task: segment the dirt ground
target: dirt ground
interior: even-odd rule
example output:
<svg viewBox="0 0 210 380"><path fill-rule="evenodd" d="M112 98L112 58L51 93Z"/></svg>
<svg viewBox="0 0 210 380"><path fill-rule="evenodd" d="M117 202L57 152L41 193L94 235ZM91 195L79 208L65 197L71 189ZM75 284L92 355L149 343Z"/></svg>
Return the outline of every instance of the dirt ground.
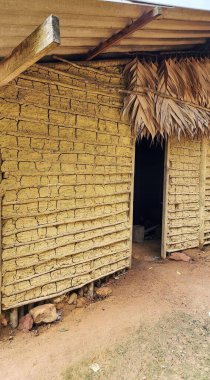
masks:
<svg viewBox="0 0 210 380"><path fill-rule="evenodd" d="M154 241L143 245L135 245L133 251L133 268L124 275L111 281L112 295L105 300L93 303L86 308L70 311L69 306L64 309L61 322L46 326L39 327L39 333L38 337L33 331L29 333L18 332L12 333L9 327L0 329L0 379L9 380L89 380L93 379L108 380L177 380L181 379L192 380L210 380L210 252L202 252L194 250L186 252L195 259L188 263L169 260L159 260L159 247ZM96 362L101 369L95 374L89 366ZM10 335L14 335L13 339L8 340Z"/></svg>

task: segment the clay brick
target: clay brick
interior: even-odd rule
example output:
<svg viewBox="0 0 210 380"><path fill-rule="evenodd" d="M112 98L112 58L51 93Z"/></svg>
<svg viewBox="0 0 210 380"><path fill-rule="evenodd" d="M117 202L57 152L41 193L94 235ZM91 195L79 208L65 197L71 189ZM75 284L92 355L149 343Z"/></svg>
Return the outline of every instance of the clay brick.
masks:
<svg viewBox="0 0 210 380"><path fill-rule="evenodd" d="M15 136L5 135L1 134L3 135L0 135L0 146L3 147L13 147L11 146L16 147L17 145L17 138Z"/></svg>
<svg viewBox="0 0 210 380"><path fill-rule="evenodd" d="M100 143L109 144L111 143L111 136L108 134L102 134L98 133L97 137L97 141L100 145Z"/></svg>
<svg viewBox="0 0 210 380"><path fill-rule="evenodd" d="M88 116L85 116L77 115L76 122L76 126L77 124L80 128L83 127L97 129L97 126L98 122L97 118L92 118Z"/></svg>
<svg viewBox="0 0 210 380"><path fill-rule="evenodd" d="M22 102L26 102L42 104L44 106L48 106L49 104L49 96L44 94L38 94L30 90L20 88L18 92L18 100Z"/></svg>
<svg viewBox="0 0 210 380"><path fill-rule="evenodd" d="M54 283L49 283L51 284L47 284L43 286L42 285L41 295L44 296L52 294L55 294L57 289L56 286L56 284Z"/></svg>
<svg viewBox="0 0 210 380"><path fill-rule="evenodd" d="M18 170L18 165L17 161L4 161L1 166L1 171L4 172L14 172Z"/></svg>
<svg viewBox="0 0 210 380"><path fill-rule="evenodd" d="M17 131L17 122L14 120L9 119L5 118L1 119L0 120L0 131L2 132L6 132Z"/></svg>
<svg viewBox="0 0 210 380"><path fill-rule="evenodd" d="M38 189L34 188L29 188L25 189L18 191L17 195L18 199L23 199L34 198L38 198L39 196L39 194Z"/></svg>
<svg viewBox="0 0 210 380"><path fill-rule="evenodd" d="M3 261L2 268L2 272L4 275L4 273L16 270L17 267L16 262L13 258L12 260L9 260L5 262ZM4 259L5 257L5 252L2 258Z"/></svg>
<svg viewBox="0 0 210 380"><path fill-rule="evenodd" d="M119 173L131 169L129 161L131 150L122 146L131 144L131 128L125 124L116 122L120 116L119 108L115 108L109 96L99 96L80 90L67 90L58 86L17 79L24 85L31 86L31 91L20 89L18 98L23 102L37 102L46 107L49 103L49 96L44 94L39 96L33 91L33 87L43 91L75 98L72 99L50 97L50 105L59 110L53 110L25 104L21 106L21 115L39 122L18 121L18 130L26 136L18 137L1 135L0 140L4 161L2 166L7 178L3 179L2 190L6 192L2 202L33 199L33 202L4 206L2 211L5 216L15 213L19 216L16 221L10 220L4 224L3 231L11 231L39 226L43 224L50 224L47 227L17 233L3 238L6 244L19 241L29 243L18 247L3 249L3 285L18 279L24 279L16 289L19 293L13 297L14 288L7 287L8 296L3 296L3 304L11 306L15 303L29 300L36 297L45 296L68 289L72 286L80 286L92 279L91 274L81 275L92 268L90 263L77 265L78 278L59 280L61 278L75 273L75 266L66 269L61 267L101 254L101 260L95 261L95 265L108 265L94 272L95 276L104 275L111 270L110 257L105 255L112 250L124 248L128 241L128 234L118 232L110 234L106 237L98 237L99 233L112 231L114 227L103 227L103 225L115 221L127 220L127 212L105 219L104 214L120 210L129 203L129 195L119 197L111 195L114 191L123 191L130 188L127 184L112 185L96 184L116 180L129 180L128 176ZM94 213L103 215L101 219L62 224L66 219L93 217ZM71 104L73 110L96 115L96 111L102 115L103 119L82 115L75 115L69 112L62 112L61 108L68 110ZM17 123L8 119L6 123L0 122L5 131L17 130ZM56 268L52 273L31 279L31 285L37 288L28 289L28 282L25 278ZM13 113L19 110L19 104L7 105L3 106ZM45 76L45 71L39 72L33 66L28 73ZM107 202L112 202L116 199L123 202L118 205L102 206ZM94 244L108 243L109 246L94 249ZM28 187L17 191L7 191L11 187ZM77 250L89 249L92 251L71 255ZM35 134L49 135L52 139L38 138ZM96 106L93 102L111 103L111 107L107 105ZM91 238L90 240L73 243L75 239ZM31 242L46 237L51 237L48 241ZM82 230L90 227L101 228L87 232ZM120 237L127 239L121 243L113 243ZM67 236L57 238L56 235L70 232ZM50 200L36 201L39 197L50 198ZM39 213L39 216L25 216L29 213ZM123 257L113 253L113 260ZM59 227L51 224L57 221L62 223ZM99 75L105 81L110 79L106 76ZM57 244L63 245L55 249L50 248ZM189 165L188 161L179 162L183 165ZM86 69L82 68L81 72L86 75ZM22 150L12 149L18 145ZM48 121L48 113L51 124L43 123ZM9 89L8 96L14 96ZM119 265L126 265L125 259ZM109 176L116 171L120 174ZM67 67L61 63L63 71ZM35 137L27 137L27 132ZM116 155L120 156L121 161L116 159ZM71 234L76 228L79 232ZM106 133L97 133L97 129ZM72 128L77 123L78 129ZM69 199L56 200L60 197ZM81 104L80 99L87 100ZM74 66L72 70L79 72ZM121 137L113 135L120 133ZM81 80L77 83L81 87ZM180 186L179 183L172 186ZM119 228L126 224L122 223ZM115 267L120 268L118 263ZM18 175L14 174L18 170Z"/></svg>
<svg viewBox="0 0 210 380"><path fill-rule="evenodd" d="M97 141L96 140L96 132L81 130L82 129L77 129L76 134L76 135L78 142L82 141L83 142L89 142L89 143Z"/></svg>
<svg viewBox="0 0 210 380"><path fill-rule="evenodd" d="M36 287L36 288L29 290L26 292L25 292L24 296L24 300L26 301L28 300L37 298L41 296L41 287Z"/></svg>
<svg viewBox="0 0 210 380"><path fill-rule="evenodd" d="M48 128L47 124L37 123L23 121L19 121L18 126L18 130L21 132L25 132L33 134L39 134L48 135Z"/></svg>
<svg viewBox="0 0 210 380"><path fill-rule="evenodd" d="M0 114L7 117L9 115L11 117L17 117L19 114L19 104L16 104L18 103L8 101L2 98L0 98Z"/></svg>
<svg viewBox="0 0 210 380"><path fill-rule="evenodd" d="M82 162L86 164L93 164L94 162L94 157L95 159L94 155L88 154L78 154L78 162Z"/></svg>
<svg viewBox="0 0 210 380"><path fill-rule="evenodd" d="M63 280L56 283L57 288L57 292L60 292L71 287L72 285L72 280L70 279L65 279L67 280Z"/></svg>
<svg viewBox="0 0 210 380"><path fill-rule="evenodd" d="M65 127L63 127L59 126L58 133L60 138L65 138L63 139L67 138L68 140L72 138L73 140L75 137L75 128Z"/></svg>
<svg viewBox="0 0 210 380"><path fill-rule="evenodd" d="M109 118L107 119L119 120L121 117L120 110L117 108L112 107L103 105L100 105L99 109L100 115L104 115L102 116Z"/></svg>
<svg viewBox="0 0 210 380"><path fill-rule="evenodd" d="M128 137L131 136L131 128L128 124L118 123L118 126L119 134L122 136Z"/></svg>
<svg viewBox="0 0 210 380"><path fill-rule="evenodd" d="M60 155L60 159L61 163L76 163L77 161L77 154L73 154L73 153L71 154L62 154Z"/></svg>
<svg viewBox="0 0 210 380"><path fill-rule="evenodd" d="M48 110L44 108L39 107L32 105L21 105L21 116L27 118L31 118L43 121L48 121Z"/></svg>
<svg viewBox="0 0 210 380"><path fill-rule="evenodd" d="M50 122L51 122L55 123L59 125L60 124L67 125L72 126L70 125L75 125L75 115L64 112L51 110L49 112L49 116Z"/></svg>

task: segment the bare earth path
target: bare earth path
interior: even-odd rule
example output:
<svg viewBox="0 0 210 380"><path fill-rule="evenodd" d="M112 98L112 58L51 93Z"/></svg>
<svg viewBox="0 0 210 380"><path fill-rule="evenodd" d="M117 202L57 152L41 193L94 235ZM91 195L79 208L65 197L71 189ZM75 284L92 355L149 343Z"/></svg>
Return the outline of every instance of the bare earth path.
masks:
<svg viewBox="0 0 210 380"><path fill-rule="evenodd" d="M10 343L6 332L0 329L0 379L9 380L29 380L76 379L80 380L93 379L108 379L113 380L130 379L165 379L169 380L188 379L210 380L210 306L210 252L196 255L195 251L190 253L196 258L191 263L166 261L154 261L150 249L136 246L134 250L133 268L125 275L111 285L113 292L112 296L103 301L91 304L86 309L77 309L71 312L66 308L63 315L63 321L49 327L41 327L39 336L35 336L33 332L26 334L18 332ZM95 361L100 363L102 369L97 374L91 373L87 365ZM150 242L150 246L156 255L156 246ZM192 368L187 366L192 362Z"/></svg>

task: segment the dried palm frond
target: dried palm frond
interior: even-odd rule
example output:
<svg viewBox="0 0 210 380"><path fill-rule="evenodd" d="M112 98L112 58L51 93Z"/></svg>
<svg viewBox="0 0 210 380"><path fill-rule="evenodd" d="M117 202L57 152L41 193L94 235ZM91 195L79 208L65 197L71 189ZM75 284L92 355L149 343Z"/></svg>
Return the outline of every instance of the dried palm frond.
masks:
<svg viewBox="0 0 210 380"><path fill-rule="evenodd" d="M136 134L141 137L151 135L153 138L155 135L155 130L154 107L154 93L150 92L147 92L143 89L148 88L155 89L156 84L157 80L157 67L153 64L145 65L136 58L126 65L124 72L127 77L128 81L128 90L132 92L124 98L124 106L123 115L128 116L134 128ZM140 94L141 90L145 91L143 95Z"/></svg>
<svg viewBox="0 0 210 380"><path fill-rule="evenodd" d="M180 138L182 134L193 138L199 135L209 135L210 115L208 108L210 104L210 60L190 58L178 60L174 59L170 59L162 61L158 68L154 63L142 63L136 58L125 67L124 73L127 75L129 95L125 96L123 114L128 116L137 135L141 137L157 136L159 138L176 135Z"/></svg>
<svg viewBox="0 0 210 380"><path fill-rule="evenodd" d="M181 99L186 102L190 101L199 106L200 105L206 104L206 89L202 92L201 85L204 79L200 80L204 71L200 64L195 61L183 60L179 62L170 59L170 60L162 62L162 63L158 72L159 81L157 90L164 95L170 95L172 99L168 99L163 96L158 95L156 99L156 119L161 131L165 131L169 136L176 134L179 138L182 134L193 138L194 137L199 134L205 135L209 133L209 127L210 117L208 112L202 110L195 106L191 106L185 103L180 104L177 100Z"/></svg>

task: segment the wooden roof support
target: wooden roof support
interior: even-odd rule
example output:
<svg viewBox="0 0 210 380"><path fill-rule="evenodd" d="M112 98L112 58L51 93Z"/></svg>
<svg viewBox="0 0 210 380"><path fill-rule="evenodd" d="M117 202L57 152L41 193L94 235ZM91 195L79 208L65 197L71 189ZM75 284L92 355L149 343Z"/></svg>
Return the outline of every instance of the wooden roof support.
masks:
<svg viewBox="0 0 210 380"><path fill-rule="evenodd" d="M139 18L131 24L127 26L117 33L113 35L109 38L100 44L95 48L87 53L85 60L89 61L108 49L126 37L127 37L143 27L152 21L158 18L161 14L161 8L157 7L156 7L149 11L150 12L144 14Z"/></svg>
<svg viewBox="0 0 210 380"><path fill-rule="evenodd" d="M24 71L34 63L40 59L44 56L55 47L60 44L60 38L59 19L55 16L51 15L22 42L15 48L9 56L0 62L0 86L5 85Z"/></svg>

